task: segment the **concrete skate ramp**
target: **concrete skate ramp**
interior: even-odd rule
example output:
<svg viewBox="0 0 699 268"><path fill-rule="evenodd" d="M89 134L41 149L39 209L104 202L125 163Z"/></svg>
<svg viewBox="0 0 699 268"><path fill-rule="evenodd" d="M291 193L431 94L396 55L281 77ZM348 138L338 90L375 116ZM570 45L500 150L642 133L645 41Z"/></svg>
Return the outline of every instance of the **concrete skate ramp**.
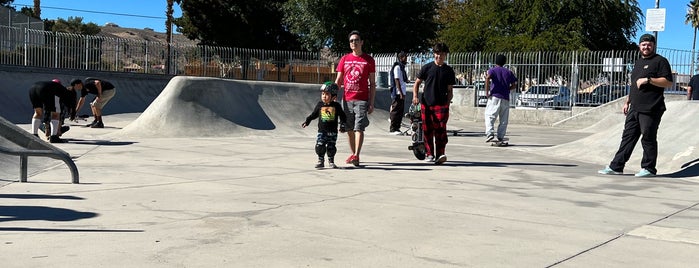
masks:
<svg viewBox="0 0 699 268"><path fill-rule="evenodd" d="M102 111L106 115L128 113L142 113L158 95L172 77L168 75L158 75L102 72L40 68L30 68L18 66L0 66L0 95L0 116L15 124L30 124L33 111L28 92L31 86L37 81L49 81L55 78L60 79L65 86L71 79L76 78L95 77L104 79L113 83L117 89L117 94ZM82 115L91 115L90 105L86 103L77 114ZM92 101L94 95L90 94L86 101ZM105 122L108 126L110 122Z"/></svg>
<svg viewBox="0 0 699 268"><path fill-rule="evenodd" d="M689 172L695 175L699 175L699 165L694 165L699 159L699 131L696 127L699 110L699 101L672 101L666 103L667 110L663 116L658 132L658 143L659 148L657 168L659 174L677 174L683 172ZM600 169L611 161L619 146L624 125L624 115L620 113L613 113L602 119L596 124L585 129L585 131L596 131L592 135L576 141L556 146L546 149L545 153L586 162L600 164ZM625 169L625 173L634 173L640 170L640 163L642 156L642 149L640 139Z"/></svg>
<svg viewBox="0 0 699 268"><path fill-rule="evenodd" d="M128 137L200 137L266 135L289 135L316 132L316 120L305 130L299 126L320 99L319 85L313 84L286 83L257 81L243 81L214 78L177 76L173 78L161 93L139 117L114 135ZM388 116L385 108L374 112L370 117L372 128L388 129L386 120ZM377 95L377 107L388 107L387 97Z"/></svg>

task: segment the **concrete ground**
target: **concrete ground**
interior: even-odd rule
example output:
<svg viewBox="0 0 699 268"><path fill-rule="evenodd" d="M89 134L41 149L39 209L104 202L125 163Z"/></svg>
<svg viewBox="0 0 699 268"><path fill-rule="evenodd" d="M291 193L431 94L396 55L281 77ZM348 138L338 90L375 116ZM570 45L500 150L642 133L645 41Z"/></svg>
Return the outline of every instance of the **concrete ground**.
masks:
<svg viewBox="0 0 699 268"><path fill-rule="evenodd" d="M71 141L57 146L73 155L82 175L80 184L71 184L68 169L60 163L30 175L28 184L7 179L0 182L0 261L3 267L488 267L692 267L699 263L699 178L695 171L665 170L656 178L638 179L632 175L606 176L595 173L607 162L581 161L584 157L561 157L559 146L593 137L589 132L528 125L511 125L508 132L512 146L501 148L484 143L482 123L451 119L450 129L463 129L459 136L450 136L447 149L448 161L441 167L415 159L408 149L410 137L387 135L386 112L378 112L372 117L361 158L363 166L356 168L343 163L349 152L344 135L338 141L340 169L315 169L315 127L298 128L308 110L305 105L301 109L283 108L289 120L283 127L238 135L137 136L132 130L149 125L138 118L151 112L105 116L106 129L74 128L64 136ZM627 173L635 172L639 162L629 162ZM578 154L601 149L582 146ZM273 115L267 119L278 127L280 118ZM607 148L609 160L616 148Z"/></svg>

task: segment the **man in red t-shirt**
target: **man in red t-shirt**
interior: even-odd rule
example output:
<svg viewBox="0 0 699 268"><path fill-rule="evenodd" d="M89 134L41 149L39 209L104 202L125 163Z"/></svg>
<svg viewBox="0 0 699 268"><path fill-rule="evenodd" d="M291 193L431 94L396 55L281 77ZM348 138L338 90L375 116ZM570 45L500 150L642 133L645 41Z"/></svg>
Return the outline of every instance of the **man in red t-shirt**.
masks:
<svg viewBox="0 0 699 268"><path fill-rule="evenodd" d="M363 53L362 49L363 41L358 31L352 31L349 35L349 41L352 52L347 54L340 59L336 70L338 74L335 83L344 88L344 94L342 100L343 108L347 116L348 138L349 143L352 154L345 162L350 163L358 167L359 163L359 158L364 138L364 130L369 125L368 114L373 113L376 88L375 79L375 61L370 55Z"/></svg>

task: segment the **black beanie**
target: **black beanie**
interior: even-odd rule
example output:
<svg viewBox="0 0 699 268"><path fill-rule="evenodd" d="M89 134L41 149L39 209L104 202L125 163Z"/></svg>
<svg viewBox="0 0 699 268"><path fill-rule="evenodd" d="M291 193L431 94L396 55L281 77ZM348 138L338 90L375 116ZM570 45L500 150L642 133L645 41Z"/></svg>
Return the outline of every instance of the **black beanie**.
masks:
<svg viewBox="0 0 699 268"><path fill-rule="evenodd" d="M70 81L70 85L73 86L74 86L78 84L82 84L82 81L79 79L73 79Z"/></svg>

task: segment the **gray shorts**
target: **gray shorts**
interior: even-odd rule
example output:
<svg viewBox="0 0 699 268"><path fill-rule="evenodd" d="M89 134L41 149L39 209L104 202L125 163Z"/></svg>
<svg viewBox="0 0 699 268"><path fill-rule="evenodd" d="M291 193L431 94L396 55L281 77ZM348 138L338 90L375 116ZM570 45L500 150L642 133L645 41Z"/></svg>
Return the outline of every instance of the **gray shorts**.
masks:
<svg viewBox="0 0 699 268"><path fill-rule="evenodd" d="M346 126L349 127L353 126L353 131L364 131L369 124L370 123L367 115L368 107L368 101L342 101L344 112L346 113L347 119Z"/></svg>

